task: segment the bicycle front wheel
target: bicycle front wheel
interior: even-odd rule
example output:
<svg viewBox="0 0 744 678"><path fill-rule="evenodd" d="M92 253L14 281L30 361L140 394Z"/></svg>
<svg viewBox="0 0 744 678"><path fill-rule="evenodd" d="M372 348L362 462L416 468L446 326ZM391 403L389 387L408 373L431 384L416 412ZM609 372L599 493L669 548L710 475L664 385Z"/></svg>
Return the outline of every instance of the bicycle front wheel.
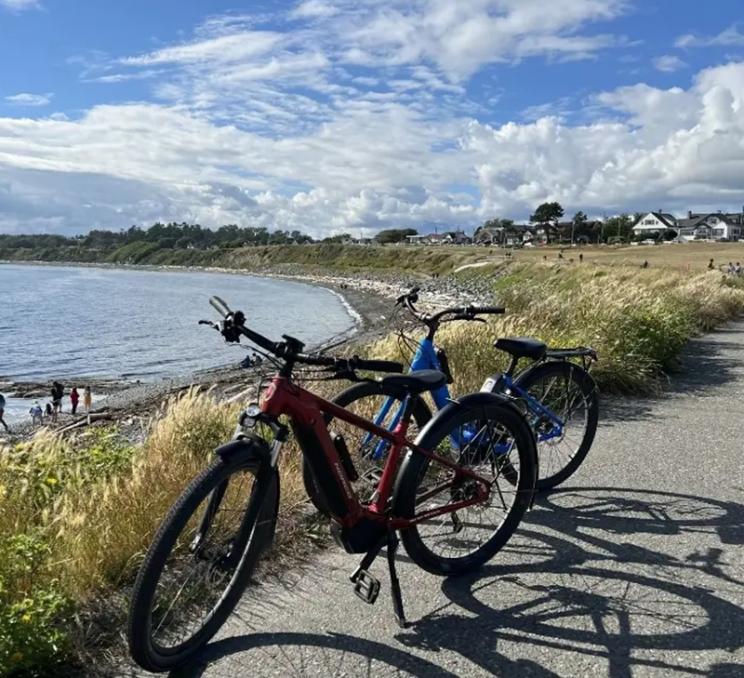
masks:
<svg viewBox="0 0 744 678"><path fill-rule="evenodd" d="M415 441L417 445L472 471L488 482L490 491L485 501L423 520L401 531L401 539L411 559L428 572L441 575L459 575L475 569L493 557L506 543L517 527L532 498L536 476L536 457L533 434L525 420L514 407L491 395L478 393L476 398L450 404L437 415ZM399 474L395 494L394 513L396 517L415 519L426 512L477 496L477 482L457 474L454 470L419 453L409 452Z"/></svg>
<svg viewBox="0 0 744 678"><path fill-rule="evenodd" d="M166 671L187 663L219 629L234 608L248 584L261 552L273 536L278 496L277 472L267 464L230 462L217 459L195 479L176 502L163 522L138 573L130 607L128 638L131 655L138 664L149 671Z"/></svg>
<svg viewBox="0 0 744 678"><path fill-rule="evenodd" d="M535 430L539 463L538 490L546 490L557 486L575 473L589 452L597 430L599 409L596 385L588 372L573 362L545 362L520 375L515 384L538 401L563 423L559 426L549 417L527 404L526 416Z"/></svg>

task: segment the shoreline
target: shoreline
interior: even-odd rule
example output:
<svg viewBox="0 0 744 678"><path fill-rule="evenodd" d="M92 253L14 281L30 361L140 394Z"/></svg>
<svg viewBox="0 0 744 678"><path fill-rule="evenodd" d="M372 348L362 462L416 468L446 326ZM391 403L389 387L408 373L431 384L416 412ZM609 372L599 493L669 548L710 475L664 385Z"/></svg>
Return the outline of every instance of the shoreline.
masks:
<svg viewBox="0 0 744 678"><path fill-rule="evenodd" d="M470 281L461 281L451 277L422 276L392 271L384 273L372 271L354 272L303 270L300 266L287 264L255 270L214 266L197 266L134 264L113 264L102 262L52 262L0 260L0 265L47 266L169 273L215 273L274 279L325 288L340 299L353 322L349 329L319 344L307 347L312 352L343 351L351 346L368 343L388 333L395 300L401 293L418 285L428 305L438 306L456 303L476 303L485 295L485 288ZM149 417L168 397L192 387L211 388L222 398L231 398L257 379L256 374L267 366L246 369L237 367L244 354L240 354L225 364L190 373L165 376L156 381L131 380L118 377L89 378L65 377L65 384L95 382L97 393L106 399L97 406L94 401L93 412L108 412L116 422ZM21 393L31 399L48 390L48 383L17 381L0 376L5 395ZM15 424L11 440L28 438L34 430L28 420ZM71 420L65 416L65 424Z"/></svg>
<svg viewBox="0 0 744 678"><path fill-rule="evenodd" d="M0 264L40 266L81 267L128 270L146 270L154 272L226 273L276 279L325 288L340 299L352 321L351 328L309 348L318 353L370 341L386 331L384 323L391 307L391 285L376 286L376 281L361 281L368 284L357 286L350 280L334 276L308 275L294 275L284 272L257 272L217 267L153 266L96 264L69 262L19 262L2 260ZM108 412L115 421L149 416L168 397L192 387L213 388L222 397L231 397L237 385L237 391L244 391L266 365L248 369L237 367L244 354L240 353L227 363L191 373L166 376L156 381L129 380L121 377L64 377L65 384L92 383L100 403L91 410L95 413ZM18 381L0 375L0 382L7 397L32 400L46 397L49 386L48 382L32 381ZM15 441L26 439L37 430L26 418L14 422L8 440ZM59 427L72 422L67 394L63 403L66 410L60 418Z"/></svg>

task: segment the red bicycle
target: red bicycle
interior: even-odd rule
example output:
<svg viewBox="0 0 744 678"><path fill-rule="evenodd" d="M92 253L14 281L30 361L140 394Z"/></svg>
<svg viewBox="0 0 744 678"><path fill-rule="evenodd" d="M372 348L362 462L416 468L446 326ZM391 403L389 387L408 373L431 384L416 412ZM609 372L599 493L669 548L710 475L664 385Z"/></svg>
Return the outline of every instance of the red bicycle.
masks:
<svg viewBox="0 0 744 678"><path fill-rule="evenodd" d="M133 660L149 671L166 671L189 662L218 630L242 597L261 555L273 541L280 496L278 468L280 451L291 430L314 475L332 519L331 532L348 553L366 553L351 577L355 593L367 603L375 603L381 583L368 571L382 548L386 546L394 611L401 626L406 624L395 562L399 535L412 561L437 575L459 575L473 570L492 558L511 536L532 499L537 474L534 436L520 412L503 396L478 392L453 401L437 413L412 442L406 435L417 395L445 383L445 375L434 370L385 375L381 382L403 393L404 415L392 432L301 387L291 378L298 364L324 367L336 376L358 378L355 371L401 372L399 363L304 354L301 341L286 335L277 343L246 327L244 313L232 311L219 297L209 299L224 319L216 326L229 343L245 337L275 359L279 368L257 406L249 406L241 415L235 438L217 449L214 461L191 482L164 519L138 572L131 602L128 635ZM389 442L390 449L380 476L362 497L357 474L343 436L328 429L338 420ZM464 439L463 430L471 432L461 450L451 441Z"/></svg>

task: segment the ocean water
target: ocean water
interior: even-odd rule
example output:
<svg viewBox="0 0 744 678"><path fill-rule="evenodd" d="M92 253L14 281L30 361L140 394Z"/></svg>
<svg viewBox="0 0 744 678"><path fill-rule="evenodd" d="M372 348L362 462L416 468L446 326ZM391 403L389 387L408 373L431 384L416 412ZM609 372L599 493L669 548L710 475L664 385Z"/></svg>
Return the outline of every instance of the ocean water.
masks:
<svg viewBox="0 0 744 678"><path fill-rule="evenodd" d="M0 265L0 380L45 382L57 378L68 381L73 377L106 377L151 380L239 362L246 352L225 344L218 333L197 324L199 319L219 319L207 300L215 293L235 309L243 309L250 327L275 340L287 333L304 341L309 348L353 330L355 318L343 299L327 289L290 281L224 273L127 270L89 267Z"/></svg>

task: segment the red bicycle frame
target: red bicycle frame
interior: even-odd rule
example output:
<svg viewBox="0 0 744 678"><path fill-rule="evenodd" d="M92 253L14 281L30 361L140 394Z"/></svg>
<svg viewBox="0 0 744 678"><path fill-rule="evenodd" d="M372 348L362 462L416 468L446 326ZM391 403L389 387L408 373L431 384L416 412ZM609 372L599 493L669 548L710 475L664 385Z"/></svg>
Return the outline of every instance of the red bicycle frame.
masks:
<svg viewBox="0 0 744 678"><path fill-rule="evenodd" d="M274 418L285 415L294 423L311 429L319 445L337 485L341 489L347 515L333 517L343 526L351 527L364 517L385 524L392 529L405 529L419 522L487 500L490 494L491 484L488 480L453 462L407 440L408 417L403 417L397 427L391 432L297 385L285 377L277 375L271 382L262 396L260 406L263 413ZM455 474L453 479L427 492L428 497L454 485L458 480L465 478L476 481L477 490L474 497L449 503L443 506L423 511L412 518L397 517L389 514L388 507L400 459L405 447L453 470ZM324 415L327 414L388 441L391 445L374 500L369 504L362 504L351 485L343 467L342 461L329 433Z"/></svg>

